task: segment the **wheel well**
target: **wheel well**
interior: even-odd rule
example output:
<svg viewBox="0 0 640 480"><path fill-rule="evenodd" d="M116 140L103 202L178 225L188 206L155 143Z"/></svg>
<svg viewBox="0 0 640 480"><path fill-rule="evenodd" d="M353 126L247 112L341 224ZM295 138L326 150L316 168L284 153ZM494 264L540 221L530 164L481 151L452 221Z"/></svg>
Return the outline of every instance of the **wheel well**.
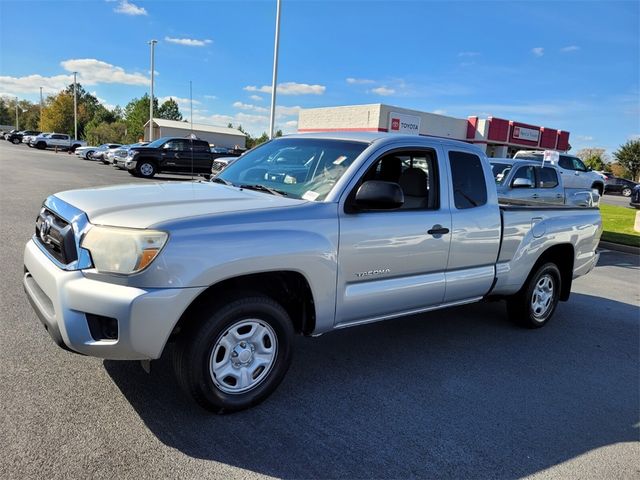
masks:
<svg viewBox="0 0 640 480"><path fill-rule="evenodd" d="M298 272L288 271L277 271L245 275L231 278L210 286L195 299L183 314L172 331L171 337L178 335L194 317L193 313L204 308L213 308L233 292L247 292L260 293L270 297L282 305L289 315L296 333L311 334L315 328L315 306L312 293L309 284L304 276Z"/></svg>
<svg viewBox="0 0 640 480"><path fill-rule="evenodd" d="M594 188L598 190L599 194L602 195L604 190L604 183L600 182L594 182L592 186L592 190Z"/></svg>
<svg viewBox="0 0 640 480"><path fill-rule="evenodd" d="M573 276L574 252L574 247L570 244L559 244L551 247L544 252L539 258L533 268L531 274L533 274L543 263L552 262L557 266L560 271L561 277L561 285L560 300L564 301L568 300L570 295Z"/></svg>

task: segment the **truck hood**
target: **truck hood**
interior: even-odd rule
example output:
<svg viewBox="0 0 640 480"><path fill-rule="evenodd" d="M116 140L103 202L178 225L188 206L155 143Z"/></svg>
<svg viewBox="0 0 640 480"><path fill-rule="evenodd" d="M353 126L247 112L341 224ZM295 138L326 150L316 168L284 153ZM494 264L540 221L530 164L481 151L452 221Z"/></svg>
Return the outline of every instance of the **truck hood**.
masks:
<svg viewBox="0 0 640 480"><path fill-rule="evenodd" d="M57 198L85 212L92 224L137 228L147 228L158 223L187 217L292 206L302 205L306 201L277 196L266 193L206 182L168 182L150 184L122 185L67 191L55 194Z"/></svg>

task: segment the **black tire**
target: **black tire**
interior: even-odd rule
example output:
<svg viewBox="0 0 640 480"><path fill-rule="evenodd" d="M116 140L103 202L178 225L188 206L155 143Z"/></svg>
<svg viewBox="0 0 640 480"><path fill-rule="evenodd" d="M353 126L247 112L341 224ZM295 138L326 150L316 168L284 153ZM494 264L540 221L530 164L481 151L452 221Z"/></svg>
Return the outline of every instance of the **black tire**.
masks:
<svg viewBox="0 0 640 480"><path fill-rule="evenodd" d="M36 144L36 148L41 150L46 149L46 143L44 142L39 142Z"/></svg>
<svg viewBox="0 0 640 480"><path fill-rule="evenodd" d="M631 188L627 187L626 187L622 189L621 194L625 197L630 197L632 193L632 192Z"/></svg>
<svg viewBox="0 0 640 480"><path fill-rule="evenodd" d="M604 193L604 186L600 184L594 184L592 187L592 189L596 189L597 190L599 195L602 196Z"/></svg>
<svg viewBox="0 0 640 480"><path fill-rule="evenodd" d="M540 328L547 324L553 315L557 306L562 286L561 281L561 275L557 266L553 263L548 262L542 265L530 276L520 292L507 299L507 307L508 315L510 320L527 328ZM552 290L548 302L544 300L544 295L549 293L542 283L548 279L551 281ZM540 301L535 307L534 304L536 300ZM539 293L540 289L544 291Z"/></svg>
<svg viewBox="0 0 640 480"><path fill-rule="evenodd" d="M137 170L127 170L129 174L135 177L138 177L138 175L136 171Z"/></svg>
<svg viewBox="0 0 640 480"><path fill-rule="evenodd" d="M90 150L85 153L85 159L88 160L93 160L93 156L94 152L93 150Z"/></svg>
<svg viewBox="0 0 640 480"><path fill-rule="evenodd" d="M137 162L136 171L138 176L144 178L150 178L154 177L157 172L157 167L153 161L146 160L142 160Z"/></svg>
<svg viewBox="0 0 640 480"><path fill-rule="evenodd" d="M16 145L22 142L21 141L19 138L13 138L12 141L13 144Z"/></svg>
<svg viewBox="0 0 640 480"><path fill-rule="evenodd" d="M240 295L229 297L222 303L214 304L193 314L197 318L189 318L189 327L180 335L173 353L173 364L178 382L184 391L188 394L202 407L218 414L234 412L257 405L267 398L277 387L285 376L291 362L293 331L291 320L282 306L269 297L259 294L245 293ZM274 358L261 379L262 370L256 378L257 383L248 390L238 393L225 392L216 382L220 383L229 377L215 379L210 368L214 353L220 356L220 341L236 325L244 320L267 324L276 338ZM230 351L228 363L233 363ZM239 344L233 348L234 352L238 348ZM250 361L253 362L253 353Z"/></svg>

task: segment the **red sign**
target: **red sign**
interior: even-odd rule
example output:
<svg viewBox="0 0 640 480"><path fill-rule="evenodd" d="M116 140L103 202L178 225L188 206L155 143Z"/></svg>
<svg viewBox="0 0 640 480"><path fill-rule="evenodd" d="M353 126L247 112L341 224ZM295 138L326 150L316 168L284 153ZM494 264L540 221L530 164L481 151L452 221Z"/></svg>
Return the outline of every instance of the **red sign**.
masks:
<svg viewBox="0 0 640 480"><path fill-rule="evenodd" d="M391 130L399 130L400 128L400 119L398 118L392 118L391 123Z"/></svg>

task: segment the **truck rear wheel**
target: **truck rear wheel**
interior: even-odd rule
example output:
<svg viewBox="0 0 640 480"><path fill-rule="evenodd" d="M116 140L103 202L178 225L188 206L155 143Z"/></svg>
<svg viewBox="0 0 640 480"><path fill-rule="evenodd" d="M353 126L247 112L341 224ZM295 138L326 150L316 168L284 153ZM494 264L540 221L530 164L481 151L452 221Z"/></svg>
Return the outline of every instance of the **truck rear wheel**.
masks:
<svg viewBox="0 0 640 480"><path fill-rule="evenodd" d="M545 263L536 270L529 278L522 290L508 299L507 304L508 315L511 320L527 328L539 328L545 325L551 318L557 306L561 289L561 276L558 267L552 263Z"/></svg>
<svg viewBox="0 0 640 480"><path fill-rule="evenodd" d="M259 294L246 294L233 297L222 304L202 309L196 314L198 318L191 318L187 328L180 336L173 354L173 364L179 384L200 406L216 413L228 413L248 408L258 404L267 398L277 387L285 376L291 361L291 347L293 332L291 320L282 306L270 298Z"/></svg>

